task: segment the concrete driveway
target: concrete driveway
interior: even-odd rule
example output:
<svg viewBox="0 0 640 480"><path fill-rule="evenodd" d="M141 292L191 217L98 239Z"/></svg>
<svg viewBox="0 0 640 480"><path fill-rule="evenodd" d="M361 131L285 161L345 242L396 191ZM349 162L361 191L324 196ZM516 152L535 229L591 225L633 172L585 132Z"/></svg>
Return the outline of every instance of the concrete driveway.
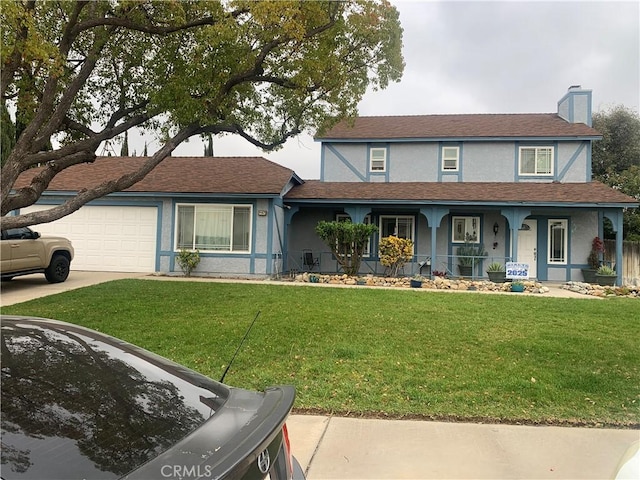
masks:
<svg viewBox="0 0 640 480"><path fill-rule="evenodd" d="M629 446L640 438L640 431L593 428L575 428L453 423L424 421L367 419L304 415L291 415L287 423L293 452L306 472L307 480L417 479L612 479L620 460ZM67 282L49 285L42 274L17 277L10 282L2 282L0 305L5 306L56 293L123 278L139 278L172 280L172 277L155 277L137 273L105 273L72 271Z"/></svg>
<svg viewBox="0 0 640 480"><path fill-rule="evenodd" d="M16 277L9 282L5 281L1 282L0 293L0 305L5 306L24 302L29 300L59 293L75 289L119 279L142 277L148 275L141 273L94 272L76 271L72 270L68 278L65 282L55 284L51 284L47 282L43 274L35 274Z"/></svg>

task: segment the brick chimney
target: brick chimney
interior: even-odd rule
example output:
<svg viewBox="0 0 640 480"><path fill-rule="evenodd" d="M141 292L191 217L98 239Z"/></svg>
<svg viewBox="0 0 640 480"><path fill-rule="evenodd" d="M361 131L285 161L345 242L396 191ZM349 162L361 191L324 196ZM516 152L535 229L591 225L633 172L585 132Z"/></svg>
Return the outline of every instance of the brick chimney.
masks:
<svg viewBox="0 0 640 480"><path fill-rule="evenodd" d="M592 127L592 91L583 89L580 85L574 85L569 88L567 92L558 103L557 110L558 115L565 120L571 123L583 123Z"/></svg>

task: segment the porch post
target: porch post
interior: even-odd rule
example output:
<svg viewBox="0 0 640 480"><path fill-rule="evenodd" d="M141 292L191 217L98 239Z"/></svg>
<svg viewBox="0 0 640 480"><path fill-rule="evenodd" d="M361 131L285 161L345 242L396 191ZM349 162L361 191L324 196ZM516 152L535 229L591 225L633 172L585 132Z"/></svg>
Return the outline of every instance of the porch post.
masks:
<svg viewBox="0 0 640 480"><path fill-rule="evenodd" d="M501 209L501 214L508 220L511 239L511 261L517 261L518 231L524 219L530 215L532 211L513 207L514 208Z"/></svg>
<svg viewBox="0 0 640 480"><path fill-rule="evenodd" d="M438 269L436 264L437 256L436 234L443 217L449 214L450 210L447 208L435 206L428 208L420 208L420 213L426 217L431 230L431 274L433 277L433 271Z"/></svg>
<svg viewBox="0 0 640 480"><path fill-rule="evenodd" d="M614 231L616 234L616 246L615 265L617 277L616 283L620 286L623 284L623 271L622 273L623 265L623 212L621 208L614 211L605 212L605 216L611 220Z"/></svg>

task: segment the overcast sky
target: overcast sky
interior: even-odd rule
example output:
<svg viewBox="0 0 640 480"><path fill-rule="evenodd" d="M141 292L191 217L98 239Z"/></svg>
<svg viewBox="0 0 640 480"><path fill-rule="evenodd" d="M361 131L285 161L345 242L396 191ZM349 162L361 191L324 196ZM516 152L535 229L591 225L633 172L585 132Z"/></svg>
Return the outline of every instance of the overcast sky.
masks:
<svg viewBox="0 0 640 480"><path fill-rule="evenodd" d="M558 101L573 84L593 91L593 111L600 111L619 103L638 111L640 102L640 2L453 2L438 2L395 0L393 4L398 8L403 29L403 50L406 66L402 80L383 91L367 93L359 105L360 115L386 115L460 113L522 113L555 112ZM311 135L305 134L288 141L285 147L277 152L265 153L239 138L214 138L215 156L261 156L291 168L303 179L320 178L320 148ZM174 151L174 155L203 155L203 144L197 137Z"/></svg>

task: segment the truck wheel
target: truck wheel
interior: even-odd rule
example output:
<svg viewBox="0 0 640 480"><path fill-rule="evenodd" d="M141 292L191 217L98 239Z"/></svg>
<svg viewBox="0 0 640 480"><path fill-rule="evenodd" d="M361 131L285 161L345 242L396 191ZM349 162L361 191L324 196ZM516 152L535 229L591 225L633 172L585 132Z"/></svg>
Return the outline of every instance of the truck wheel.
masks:
<svg viewBox="0 0 640 480"><path fill-rule="evenodd" d="M68 277L70 270L70 262L66 256L62 255L55 255L52 259L50 265L46 269L44 273L46 278L49 283L57 283L64 282Z"/></svg>

